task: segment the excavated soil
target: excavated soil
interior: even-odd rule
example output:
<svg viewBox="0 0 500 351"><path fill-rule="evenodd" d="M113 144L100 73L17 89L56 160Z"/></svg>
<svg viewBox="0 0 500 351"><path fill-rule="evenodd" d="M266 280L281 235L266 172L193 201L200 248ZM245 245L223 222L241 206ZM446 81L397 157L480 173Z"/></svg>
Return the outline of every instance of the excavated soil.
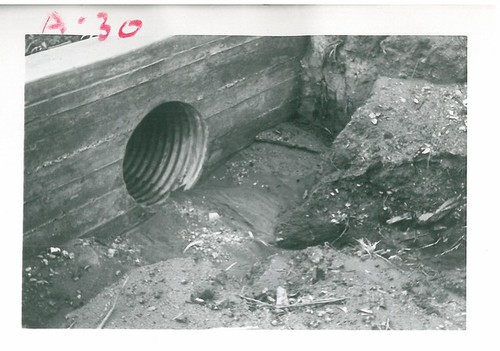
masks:
<svg viewBox="0 0 500 351"><path fill-rule="evenodd" d="M208 329L217 328L268 329L298 329L403 330L466 329L466 136L467 132L466 39L461 37L406 37L312 36L309 50L302 62L305 70L299 121L285 123L258 134L253 144L239 152L202 179L192 191L176 193L145 222L127 232L75 239L57 247L42 248L36 255L23 257L23 326L27 328L76 328ZM46 49L47 44L36 43L26 54Z"/></svg>
<svg viewBox="0 0 500 351"><path fill-rule="evenodd" d="M125 234L103 238L82 238L56 248L49 248L38 256L24 262L23 323L26 327L79 328L140 328L187 329L229 328L270 329L372 329L377 330L410 329L465 329L466 314L465 293L465 261L456 251L442 257L437 250L431 256L440 258L435 262L422 260L422 251L409 247L401 247L387 255L383 252L373 253L364 251L355 240L347 240L340 246L336 243L323 243L300 250L280 249L274 245L274 229L281 213L302 203L315 183L321 163L321 152L328 150L328 133L298 124L283 124L259 136L258 141L229 160L190 192L175 194L162 210L144 224Z"/></svg>

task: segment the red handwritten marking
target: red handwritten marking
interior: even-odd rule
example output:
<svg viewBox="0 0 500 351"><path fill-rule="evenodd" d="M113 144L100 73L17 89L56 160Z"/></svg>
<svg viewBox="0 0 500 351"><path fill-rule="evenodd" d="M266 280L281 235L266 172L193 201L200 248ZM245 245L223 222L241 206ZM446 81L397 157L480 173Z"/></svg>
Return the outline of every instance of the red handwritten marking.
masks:
<svg viewBox="0 0 500 351"><path fill-rule="evenodd" d="M97 15L97 17L102 19L103 21L99 29L106 32L104 33L106 34L100 34L98 38L99 41L104 41L109 35L111 30L111 26L106 23L108 17L107 13L103 12L99 12Z"/></svg>
<svg viewBox="0 0 500 351"><path fill-rule="evenodd" d="M118 34L120 38L126 38L134 36L141 28L143 24L141 20L130 20L123 23L119 30ZM124 32L123 30L125 26L134 26L137 28L136 29L130 32Z"/></svg>
<svg viewBox="0 0 500 351"><path fill-rule="evenodd" d="M49 16L43 28L42 33L43 34L44 33L48 23L51 18L55 20L56 23L49 25L48 28L50 30L58 30L63 34L65 33L66 29L66 27L64 23L61 19L58 13L54 11Z"/></svg>
<svg viewBox="0 0 500 351"><path fill-rule="evenodd" d="M143 23L141 20L135 19L133 20L128 20L124 22L119 29L118 34L119 38L126 38L134 36L142 27ZM42 31L42 35L46 29L53 30L59 30L61 34L65 33L67 29L59 14L54 10L48 17L44 25ZM99 29L105 33L99 34L98 39L99 41L103 41L107 39L111 32L111 27L108 23L107 25L108 15L105 11L97 13L97 18L102 19L102 22ZM82 24L87 18L82 16L77 21L78 24ZM125 27L134 27L136 28L130 31L125 31ZM56 22L49 25L49 22L51 19Z"/></svg>

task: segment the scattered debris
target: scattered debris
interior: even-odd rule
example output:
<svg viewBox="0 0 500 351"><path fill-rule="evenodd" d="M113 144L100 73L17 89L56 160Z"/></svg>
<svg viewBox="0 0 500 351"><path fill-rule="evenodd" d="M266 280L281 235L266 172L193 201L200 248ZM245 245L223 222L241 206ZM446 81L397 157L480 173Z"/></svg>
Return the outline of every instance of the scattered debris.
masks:
<svg viewBox="0 0 500 351"><path fill-rule="evenodd" d="M458 207L460 204L461 195L447 200L436 210L434 212L424 213L418 217L418 224L425 225L434 223L438 221L448 214L454 209Z"/></svg>

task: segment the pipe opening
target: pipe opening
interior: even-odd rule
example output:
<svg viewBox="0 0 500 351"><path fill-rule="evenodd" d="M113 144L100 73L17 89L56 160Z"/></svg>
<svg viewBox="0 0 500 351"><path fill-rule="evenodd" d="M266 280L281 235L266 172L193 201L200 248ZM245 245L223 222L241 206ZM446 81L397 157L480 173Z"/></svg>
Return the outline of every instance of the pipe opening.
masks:
<svg viewBox="0 0 500 351"><path fill-rule="evenodd" d="M147 114L134 130L127 144L123 164L123 177L128 193L139 203L146 205L151 205L159 203L168 198L169 194L178 189L187 190L194 186L200 175L204 161L207 147L207 135L206 128L198 112L188 104L180 102L168 102L160 105Z"/></svg>

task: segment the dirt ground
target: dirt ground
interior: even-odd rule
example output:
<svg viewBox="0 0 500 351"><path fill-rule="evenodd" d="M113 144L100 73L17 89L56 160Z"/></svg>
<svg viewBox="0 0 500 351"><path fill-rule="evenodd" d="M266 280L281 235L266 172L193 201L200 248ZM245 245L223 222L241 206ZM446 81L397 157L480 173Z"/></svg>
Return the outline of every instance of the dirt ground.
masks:
<svg viewBox="0 0 500 351"><path fill-rule="evenodd" d="M192 191L174 193L147 221L125 233L75 239L60 246L43 248L37 255L23 257L22 324L24 328L195 329L259 329L280 330L337 329L352 330L466 330L466 222L467 46L465 37L371 36L315 36L302 63L305 69L300 113L305 119L276 126L257 135L254 143L205 176ZM88 37L27 36L26 55ZM356 340L370 348L370 340Z"/></svg>
<svg viewBox="0 0 500 351"><path fill-rule="evenodd" d="M316 182L322 154L332 144L329 135L321 129L295 123L286 123L261 134L251 146L237 154L200 182L195 190L176 194L148 221L127 233L98 238L80 238L59 247L47 248L37 256L26 259L23 265L23 326L31 328L114 328L175 329L237 328L250 329L316 329L383 330L466 329L465 248L441 255L444 249L435 247L421 249L410 246L380 250L382 243L372 249L363 246L353 238L340 242L327 242L296 250L281 249L276 246L274 232L280 213L301 203Z"/></svg>

